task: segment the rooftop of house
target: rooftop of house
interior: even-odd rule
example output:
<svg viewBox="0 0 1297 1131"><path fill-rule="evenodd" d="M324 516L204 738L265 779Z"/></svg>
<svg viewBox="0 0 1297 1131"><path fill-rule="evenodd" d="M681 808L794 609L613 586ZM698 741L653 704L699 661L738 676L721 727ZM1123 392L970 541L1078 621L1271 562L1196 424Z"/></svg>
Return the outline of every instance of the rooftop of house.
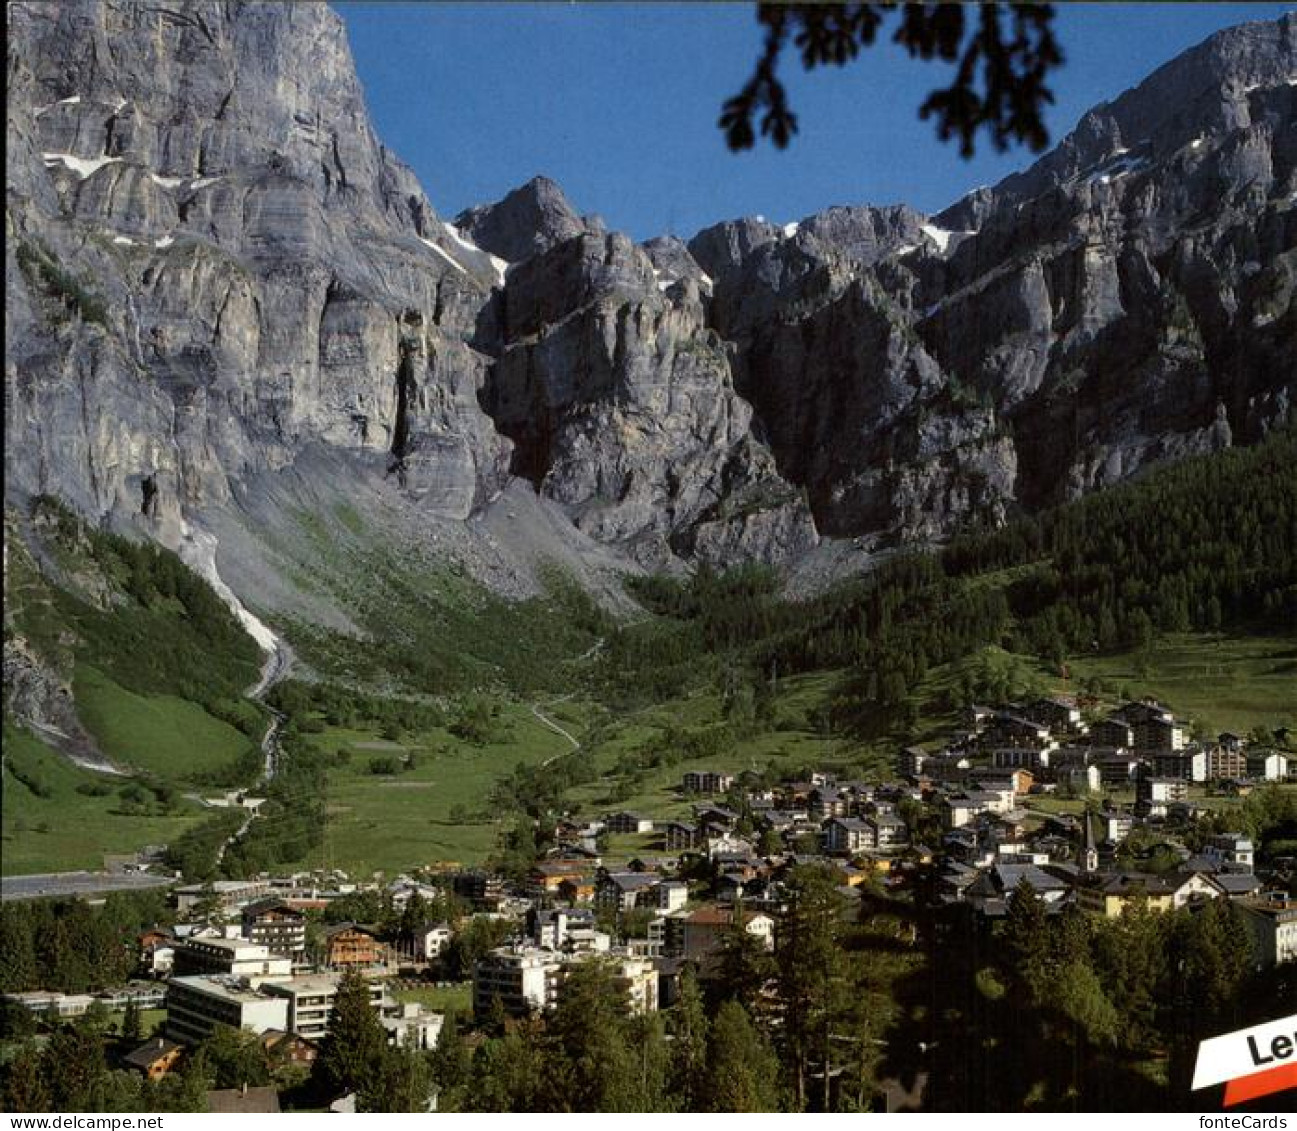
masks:
<svg viewBox="0 0 1297 1131"><path fill-rule="evenodd" d="M660 877L654 873L630 872L606 873L601 882L615 886L623 891L628 891L640 889L652 886L659 882Z"/></svg>
<svg viewBox="0 0 1297 1131"><path fill-rule="evenodd" d="M257 955L268 953L264 944L255 942L245 938L205 937L207 936L187 938L182 945L188 950L224 951L233 957L240 954Z"/></svg>
<svg viewBox="0 0 1297 1131"><path fill-rule="evenodd" d="M224 975L190 975L170 978L168 988L187 988L237 1004L244 1004L265 1000L265 995L238 977Z"/></svg>
<svg viewBox="0 0 1297 1131"><path fill-rule="evenodd" d="M142 1069L147 1069L161 1060L182 1049L184 1046L176 1042L159 1037L150 1040L123 1057L123 1063Z"/></svg>
<svg viewBox="0 0 1297 1131"><path fill-rule="evenodd" d="M324 933L326 939L331 940L339 936L350 933L366 936L372 939L376 937L373 929L351 921L346 921L325 928Z"/></svg>
<svg viewBox="0 0 1297 1131"><path fill-rule="evenodd" d="M1021 881L1025 880L1038 892L1065 890L1069 886L1067 882L1031 864L1000 864L995 865L993 869L998 887L1005 892L1013 891Z"/></svg>
<svg viewBox="0 0 1297 1131"><path fill-rule="evenodd" d="M304 975L266 984L267 988L274 993L287 994L298 997L308 995L336 993L341 980L341 975L323 973L319 974Z"/></svg>
<svg viewBox="0 0 1297 1131"><path fill-rule="evenodd" d="M532 868L532 872L544 876L554 876L578 874L586 869L589 861L583 857L578 859L550 859L538 861Z"/></svg>
<svg viewBox="0 0 1297 1131"><path fill-rule="evenodd" d="M1080 881L1087 886L1098 888L1105 894L1118 895L1127 895L1142 891L1154 896L1169 895L1182 885L1173 881L1170 877L1145 873L1107 873L1099 872Z"/></svg>
<svg viewBox="0 0 1297 1131"><path fill-rule="evenodd" d="M269 897L252 902L244 907L242 913L244 918L254 918L258 916L273 913L281 913L292 918L304 918L304 913L298 909L293 907L280 897Z"/></svg>
<svg viewBox="0 0 1297 1131"><path fill-rule="evenodd" d="M281 1111L277 1089L273 1086L251 1087L245 1085L241 1088L210 1091L206 1093L207 1108L211 1113L231 1114L254 1113L277 1113Z"/></svg>
<svg viewBox="0 0 1297 1131"><path fill-rule="evenodd" d="M1042 732L1048 731L1048 726L1010 711L998 711L995 717L995 722Z"/></svg>
<svg viewBox="0 0 1297 1131"><path fill-rule="evenodd" d="M1231 897L1250 894L1258 890L1261 886L1261 880L1252 873L1236 872L1217 872L1212 875L1212 881Z"/></svg>

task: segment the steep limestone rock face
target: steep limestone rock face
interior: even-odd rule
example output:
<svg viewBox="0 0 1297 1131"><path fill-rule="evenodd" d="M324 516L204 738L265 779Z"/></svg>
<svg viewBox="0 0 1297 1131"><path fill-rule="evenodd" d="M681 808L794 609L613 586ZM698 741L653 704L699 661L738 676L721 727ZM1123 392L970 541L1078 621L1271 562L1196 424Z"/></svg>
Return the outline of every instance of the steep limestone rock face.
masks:
<svg viewBox="0 0 1297 1131"><path fill-rule="evenodd" d="M86 514L139 525L175 545L184 519L246 501L278 475L299 486L322 467L360 495L392 491L432 522L457 522L481 511L520 475L537 489L536 514L563 512L587 535L656 566L682 559L791 561L824 533L874 542L925 541L1125 479L1151 462L1256 439L1290 413L1297 367L1297 15L1225 31L1091 114L1041 162L929 218L905 206L833 208L781 227L756 217L713 225L687 242L664 236L639 246L577 212L554 183L538 177L502 200L442 222L411 174L373 135L338 17L324 5L76 0L62 5L19 2L10 7L5 360L7 498L53 492Z"/></svg>
<svg viewBox="0 0 1297 1131"><path fill-rule="evenodd" d="M1232 28L1162 68L1132 92L1087 114L1076 131L1031 169L963 202L939 216L936 223L978 228L936 269L922 267L912 297L923 313L918 330L935 358L980 394L990 397L1009 421L1020 459L1020 502L1034 506L1111 484L1156 461L1255 439L1288 413L1294 389L1297 322L1292 303L1297 253L1297 20L1291 13L1277 22Z"/></svg>
<svg viewBox="0 0 1297 1131"><path fill-rule="evenodd" d="M714 279L719 280L733 272L741 270L755 250L780 239L780 229L761 218L745 218L722 222L701 231L688 242L688 250L701 267Z"/></svg>
<svg viewBox="0 0 1297 1131"><path fill-rule="evenodd" d="M483 402L499 426L516 444L514 469L566 508L579 528L600 540L624 543L643 562L661 564L677 553L726 563L743 558L783 559L814 544L816 533L800 496L779 477L769 454L750 434L751 409L734 391L724 343L705 327L699 283L687 276L663 291L651 259L625 237L582 235L514 267L503 298L503 344Z"/></svg>
<svg viewBox="0 0 1297 1131"><path fill-rule="evenodd" d="M460 519L499 490L507 473L508 447L476 404L486 360L466 346L490 289L500 284L499 264L439 220L411 173L377 141L368 119L339 18L324 5L84 2L11 8L7 239L6 466L12 494L57 493L88 514L125 516L141 511L146 481L152 484L151 512L165 541L175 537L181 509L219 505L240 476L287 466L304 447L321 442L354 453L358 469L388 475L398 411L400 321L413 311L421 341L418 389L408 416L404 468L433 515Z"/></svg>
<svg viewBox="0 0 1297 1131"><path fill-rule="evenodd" d="M913 326L912 270L901 266L939 246L922 214L904 208L834 208L782 228L751 222L721 224L700 234L689 246L695 258L716 275L715 296L709 307L709 322L735 346L736 388L755 406L757 432L770 446L782 475L805 489L821 533L918 541L944 537L964 520L1002 521L1015 494L1016 456L991 405L978 405L926 351Z"/></svg>
<svg viewBox="0 0 1297 1131"><path fill-rule="evenodd" d="M743 381L784 473L795 483L807 484L819 528L826 534L848 535L886 531L908 540L927 540L948 535L954 522L970 519L1000 522L1014 493L1016 458L991 406L977 404L941 370L900 315L868 280L857 280L838 298L799 322L774 322L753 332Z"/></svg>
<svg viewBox="0 0 1297 1131"><path fill-rule="evenodd" d="M640 246L652 264L659 291L666 291L684 280L689 280L698 285L704 294L711 294L713 282L690 253L686 244L675 236L660 236L647 241Z"/></svg>
<svg viewBox="0 0 1297 1131"><path fill-rule="evenodd" d="M786 478L806 489L823 532L923 539L947 535L968 519L995 521L1016 506L1042 506L1128 477L1149 463L1256 439L1290 412L1297 375L1293 294L1297 268L1297 15L1230 30L1161 69L1135 90L1087 114L1075 132L1030 170L975 193L931 220L907 209L834 209L782 229L753 220L716 225L690 241L690 253L717 282L708 321L736 347L735 378Z"/></svg>
<svg viewBox="0 0 1297 1131"><path fill-rule="evenodd" d="M979 228L995 208L1035 199L1048 189L1094 171L1098 164L1146 145L1153 160L1168 158L1209 135L1225 136L1250 127L1253 97L1293 83L1297 48L1297 16L1290 12L1273 21L1256 22L1221 31L1158 69L1136 87L1109 103L1101 103L1086 113L1075 130L1028 170L1008 177L992 188L980 190L940 214L935 222L948 228Z"/></svg>
<svg viewBox="0 0 1297 1131"><path fill-rule="evenodd" d="M477 245L509 262L521 261L567 240L588 232L596 235L603 230L602 224L592 217L584 219L576 213L557 184L545 177L538 176L510 193L499 202L466 210L455 219L456 226Z"/></svg>
<svg viewBox="0 0 1297 1131"><path fill-rule="evenodd" d="M760 220L728 221L697 234L688 246L691 256L716 280L715 300L711 308L711 320L722 335L746 347L753 331L773 318L801 317L841 294L851 280L873 265L913 250L925 243L922 215L905 206L884 207L835 207L780 228Z"/></svg>
<svg viewBox="0 0 1297 1131"><path fill-rule="evenodd" d="M797 225L796 234L809 236L864 266L869 266L904 249L912 249L922 245L925 238L923 228L925 217L905 204L883 208L858 206L834 207L813 215Z"/></svg>

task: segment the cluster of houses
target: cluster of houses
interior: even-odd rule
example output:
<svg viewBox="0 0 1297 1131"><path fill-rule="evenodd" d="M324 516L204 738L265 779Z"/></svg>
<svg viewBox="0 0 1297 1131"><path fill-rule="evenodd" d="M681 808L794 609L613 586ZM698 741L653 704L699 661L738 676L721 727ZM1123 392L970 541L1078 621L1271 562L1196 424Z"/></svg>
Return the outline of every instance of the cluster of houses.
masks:
<svg viewBox="0 0 1297 1131"><path fill-rule="evenodd" d="M624 810L583 825L560 824L557 847L530 872L522 894L531 901L530 918L508 945L482 958L475 976L475 1007L519 1014L551 1007L571 964L601 953L619 964L627 987L646 981L645 961L658 968L657 1001L669 1003L682 961L706 966L738 915L748 931L769 947L784 903L782 877L792 865L817 861L837 869L842 895L857 898L871 876L898 891L927 873L938 902L965 907L986 920L1002 917L1021 882L1027 880L1051 912L1073 905L1096 916L1115 917L1137 900L1155 910L1171 910L1218 898L1236 901L1254 933L1256 962L1268 965L1297 958L1297 902L1255 872L1254 845L1241 832L1213 836L1193 853L1178 838L1210 809L1190 797L1191 787L1211 781L1245 792L1253 781L1289 781L1291 758L1278 750L1250 751L1241 737L1225 733L1212 747L1189 743L1183 724L1154 700L1131 702L1088 724L1071 700L1049 698L997 710L974 709L964 729L939 750L907 749L901 753L898 779L884 784L838 780L826 772L770 786L720 771L692 770L681 777L679 795L694 800L691 816L663 820ZM605 834L637 834L664 855L641 855L618 867L605 863L599 848ZM596 925L637 910L647 915L645 933L616 941ZM1123 847L1135 831L1152 832L1164 856L1156 862ZM1094 801L1081 812L1042 809L1042 799L1055 795ZM631 993L634 1008L652 1008L652 993ZM920 829L931 844L915 843Z"/></svg>
<svg viewBox="0 0 1297 1131"><path fill-rule="evenodd" d="M1281 750L1251 747L1243 737L1225 731L1214 743L1191 742L1184 725L1164 706L1151 699L1128 702L1101 719L1086 722L1075 701L1057 696L996 710L977 706L968 710L968 727L953 735L939 752L913 748L904 752L900 769L908 775L945 776L983 762L988 770L1025 770L1042 786L1096 792L1102 788L1135 787L1144 782L1216 783L1225 789L1244 794L1257 782L1285 782L1294 779L1294 757Z"/></svg>
<svg viewBox="0 0 1297 1131"><path fill-rule="evenodd" d="M115 1012L133 1003L139 1009L166 1009L165 1023L148 1041L124 1057L121 1065L155 1080L176 1068L187 1049L210 1037L222 1025L256 1034L275 1062L310 1066L329 1027L334 1003L344 971L359 971L368 981L371 1002L391 1043L428 1049L435 1045L445 1018L414 1003L397 1001L387 988L403 957L368 928L349 922L324 926L316 955L308 956L307 935L308 912L325 908L330 900L358 889L349 883L323 892L306 877L263 878L246 881L227 881L176 888L173 893L182 917L202 904L205 922L178 922L143 932L138 940L140 978L119 989L91 996L40 992L7 994L8 999L44 1016L75 1017L87 1013L96 1001ZM434 949L449 942L450 930L444 925L431 925L417 934L420 945ZM247 1097L216 1097L238 1110ZM250 1097L253 1103L267 1102L265 1088Z"/></svg>
<svg viewBox="0 0 1297 1131"><path fill-rule="evenodd" d="M1003 915L1025 879L1052 912L1071 906L1104 918L1121 915L1135 901L1162 911L1228 898L1241 908L1255 938L1254 961L1266 965L1297 960L1297 908L1291 872L1260 874L1250 839L1239 832L1206 837L1189 835L1203 815L1202 784L1289 780L1291 759L1278 751L1251 751L1240 737L1225 734L1210 748L1191 743L1170 711L1151 701L1130 703L1087 725L1074 703L1052 698L1003 709L970 711L968 725L938 750L906 749L892 781L841 780L827 771L773 784L755 775L693 770L683 775L670 819L622 811L588 823L559 822L552 848L517 881L481 870L439 868L387 884L351 884L342 876L264 877L174 889L179 916L204 920L147 932L140 938L143 981L118 990L111 1003L167 1008L166 1028L127 1060L148 1076L167 1072L184 1050L225 1024L249 1030L288 1061L309 1064L328 1026L342 971L360 971L391 1041L432 1047L443 1016L394 1000L390 979L412 970L431 977L464 920L404 930L399 947L365 924L339 923L308 933L308 920L342 894L382 889L400 909L417 893L434 899L450 888L475 915L508 922L507 941L475 959L471 1000L478 1019L543 1013L560 1001L572 971L595 959L607 965L629 1011L648 1013L673 1003L686 965L706 973L736 931L772 950L792 868L812 862L834 869L846 916L874 884L902 897L907 890L990 922ZM92 1000L28 993L14 996L30 1008L71 1016ZM609 837L633 838L631 850L611 854ZM1140 856L1153 841L1158 860Z"/></svg>

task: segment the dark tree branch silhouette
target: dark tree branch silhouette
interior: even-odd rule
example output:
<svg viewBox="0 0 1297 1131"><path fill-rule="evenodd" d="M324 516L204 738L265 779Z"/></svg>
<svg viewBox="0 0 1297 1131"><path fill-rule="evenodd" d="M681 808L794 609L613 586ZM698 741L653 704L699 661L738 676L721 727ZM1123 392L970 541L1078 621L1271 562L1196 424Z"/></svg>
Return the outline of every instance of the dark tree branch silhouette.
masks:
<svg viewBox="0 0 1297 1131"><path fill-rule="evenodd" d="M1043 150L1049 140L1041 112L1054 99L1045 79L1064 59L1052 32L1054 9L1048 4L986 3L974 6L955 3L904 4L882 0L856 3L759 3L758 20L767 29L763 49L747 85L725 103L719 124L732 151L753 148L758 130L779 148L786 148L799 127L776 69L785 47L792 41L808 71L825 65L844 66L875 42L885 21L895 11L898 15L892 41L922 60L940 59L958 65L951 85L933 91L919 109L921 119L935 118L939 137L944 141L958 134L963 157L973 156L976 132L984 127L1001 152L1013 141L1025 142L1035 151Z"/></svg>

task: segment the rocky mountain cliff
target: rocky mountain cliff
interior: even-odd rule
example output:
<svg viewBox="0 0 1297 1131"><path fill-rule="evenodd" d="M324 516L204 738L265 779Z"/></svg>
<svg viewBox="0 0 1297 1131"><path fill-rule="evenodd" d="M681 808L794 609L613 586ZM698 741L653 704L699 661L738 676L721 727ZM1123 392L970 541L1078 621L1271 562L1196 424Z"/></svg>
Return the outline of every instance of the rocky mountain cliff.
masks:
<svg viewBox="0 0 1297 1131"><path fill-rule="evenodd" d="M808 490L818 527L826 534L939 538L970 518L994 521L1015 507L1043 505L1128 477L1150 462L1255 439L1289 412L1297 373L1297 321L1292 310L1297 234L1297 15L1231 29L1163 67L1136 89L1090 112L1057 148L1025 172L970 196L930 221L901 209L836 209L782 229L748 220L718 225L691 240L690 252L716 280L711 316L717 331L736 346L736 387L752 404L782 473Z"/></svg>
<svg viewBox="0 0 1297 1131"><path fill-rule="evenodd" d="M7 499L55 493L85 513L176 544L187 523L228 524L230 513L254 513L249 485L274 483L280 508L312 505L302 485L327 467L331 496L399 497L408 528L476 522L529 483L548 534L578 555L602 545L647 568L694 560L798 562L825 536L872 545L943 538L967 521L991 521L1133 475L1150 462L1255 438L1289 413L1297 367L1297 15L1225 31L1087 117L1035 166L930 218L906 207L839 207L782 227L749 218L639 245L581 214L543 177L448 224L371 128L340 18L324 5L77 0L67 4L10 6L5 358Z"/></svg>

